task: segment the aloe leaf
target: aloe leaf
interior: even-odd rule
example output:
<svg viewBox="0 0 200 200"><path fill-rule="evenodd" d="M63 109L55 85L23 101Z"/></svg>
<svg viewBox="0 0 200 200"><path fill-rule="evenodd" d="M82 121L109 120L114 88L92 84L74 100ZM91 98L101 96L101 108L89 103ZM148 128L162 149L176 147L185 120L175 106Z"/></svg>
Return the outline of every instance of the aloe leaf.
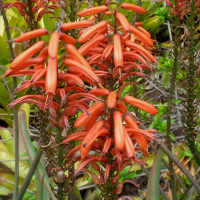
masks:
<svg viewBox="0 0 200 200"><path fill-rule="evenodd" d="M26 114L26 119L27 125L28 127L29 121L30 109L30 105L28 103L24 103L20 106L19 110L23 110Z"/></svg>
<svg viewBox="0 0 200 200"><path fill-rule="evenodd" d="M32 164L26 177L20 190L18 194L17 195L16 200L20 200L24 198L23 197L28 188L29 185L35 172L36 171L42 155L43 150L39 149L37 155L36 155Z"/></svg>
<svg viewBox="0 0 200 200"><path fill-rule="evenodd" d="M43 174L39 182L37 189L36 200L43 200L43 190L44 178L45 174Z"/></svg>
<svg viewBox="0 0 200 200"><path fill-rule="evenodd" d="M0 135L3 140L7 140L8 141L4 141L4 142L8 149L10 153L14 155L14 142L13 137L9 130L4 128L2 129L0 129Z"/></svg>
<svg viewBox="0 0 200 200"><path fill-rule="evenodd" d="M156 156L153 166L151 170L148 182L147 191L147 200L159 200L159 194L160 196L159 190L160 184L159 186L160 176L160 171L161 167L162 155L163 154L161 149L159 149Z"/></svg>
<svg viewBox="0 0 200 200"><path fill-rule="evenodd" d="M27 125L26 118L26 113L25 111L21 109L18 113L19 121L21 127L21 131L20 133L22 136L23 141L27 151L29 158L30 161L33 162L34 158L36 155L36 153L31 141ZM39 163L38 168L35 174L37 180L39 181L43 174L45 174L44 181L44 186L43 199L47 200L51 198L53 200L57 199L56 198L51 190L49 178L47 174L45 169L41 163Z"/></svg>

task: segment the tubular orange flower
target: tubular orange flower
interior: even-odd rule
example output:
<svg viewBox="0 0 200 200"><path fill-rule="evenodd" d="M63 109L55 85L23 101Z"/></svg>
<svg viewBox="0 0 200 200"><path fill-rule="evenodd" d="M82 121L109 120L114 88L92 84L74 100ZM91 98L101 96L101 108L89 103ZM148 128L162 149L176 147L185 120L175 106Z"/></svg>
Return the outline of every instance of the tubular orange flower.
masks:
<svg viewBox="0 0 200 200"><path fill-rule="evenodd" d="M146 34L146 32L144 33L145 28L144 30L143 28L143 31L142 31L131 25L130 28L130 32L137 36L141 41L142 42L146 45L153 47L151 46L153 46L153 42L151 38L150 39L149 35L147 35L148 31Z"/></svg>
<svg viewBox="0 0 200 200"><path fill-rule="evenodd" d="M42 49L44 47L45 43L44 41L40 41L36 43L32 46L16 57L11 64L10 67L12 69L16 68L16 67L24 62L31 57L36 53Z"/></svg>
<svg viewBox="0 0 200 200"><path fill-rule="evenodd" d="M92 68L89 64L81 54L76 48L75 46L71 44L67 44L66 47L67 52L71 55L69 56L73 56L71 57L76 59L74 60L76 60L82 64L89 69L92 70Z"/></svg>
<svg viewBox="0 0 200 200"><path fill-rule="evenodd" d="M84 28L86 28L92 25L94 23L91 21L87 20L84 20L80 21L73 22L67 23L65 23L61 25L61 30L65 31L73 29Z"/></svg>
<svg viewBox="0 0 200 200"><path fill-rule="evenodd" d="M109 93L107 100L107 107L110 109L112 109L116 107L116 105L117 93L113 91Z"/></svg>
<svg viewBox="0 0 200 200"><path fill-rule="evenodd" d="M137 107L149 113L154 114L154 115L158 113L158 110L152 105L146 102L139 99L137 99L131 96L125 96L123 99L125 102L129 104Z"/></svg>
<svg viewBox="0 0 200 200"><path fill-rule="evenodd" d="M59 33L60 37L60 41L61 40L64 42L68 44L75 44L76 42L76 40L71 36L61 32Z"/></svg>
<svg viewBox="0 0 200 200"><path fill-rule="evenodd" d="M21 35L14 40L17 42L22 42L38 37L45 35L48 33L48 30L43 28L41 29L39 29L25 33Z"/></svg>
<svg viewBox="0 0 200 200"><path fill-rule="evenodd" d="M98 31L106 27L108 23L107 21L102 21L94 25L87 30L82 33L78 40L78 42L83 43L89 39Z"/></svg>
<svg viewBox="0 0 200 200"><path fill-rule="evenodd" d="M132 10L139 13L143 13L142 14L146 13L146 10L140 6L135 5L130 3L122 3L121 6L123 9L127 9Z"/></svg>
<svg viewBox="0 0 200 200"><path fill-rule="evenodd" d="M124 133L122 120L121 113L118 111L114 111L113 115L114 125L114 131L115 143L116 147L119 151L123 151L124 146L125 142L125 137Z"/></svg>
<svg viewBox="0 0 200 200"><path fill-rule="evenodd" d="M121 13L117 12L116 14L116 18L121 26L122 26L125 31L129 32L130 30L130 25L126 17Z"/></svg>
<svg viewBox="0 0 200 200"><path fill-rule="evenodd" d="M57 59L55 59L49 58L48 63L47 72L45 82L45 88L46 94L56 95L55 94L55 93L57 85Z"/></svg>
<svg viewBox="0 0 200 200"><path fill-rule="evenodd" d="M90 107L87 111L90 115L95 115L96 113L96 115L104 108L105 104L106 103L100 102L97 103ZM80 126L84 125L87 120L88 116L84 113L82 113L76 120L74 124L74 127L77 128L82 127Z"/></svg>
<svg viewBox="0 0 200 200"><path fill-rule="evenodd" d="M59 43L60 35L58 32L54 32L53 34L52 32L50 39L48 49L48 55L51 56L49 57L53 59L57 58L58 48Z"/></svg>
<svg viewBox="0 0 200 200"><path fill-rule="evenodd" d="M115 34L113 37L114 53L114 59L115 67L122 67L123 65L123 56L121 42L121 38L119 34Z"/></svg>
<svg viewBox="0 0 200 200"><path fill-rule="evenodd" d="M108 7L106 6L97 6L99 7L94 7L85 9L79 12L78 15L78 16L83 17L85 17L89 15L100 13L106 12L108 9Z"/></svg>
<svg viewBox="0 0 200 200"><path fill-rule="evenodd" d="M85 66L84 66L78 62L71 59L65 59L64 62L64 64L70 68L74 68L76 70L80 72L88 78L94 82L98 83L99 81L100 83L100 80L93 71L88 68Z"/></svg>

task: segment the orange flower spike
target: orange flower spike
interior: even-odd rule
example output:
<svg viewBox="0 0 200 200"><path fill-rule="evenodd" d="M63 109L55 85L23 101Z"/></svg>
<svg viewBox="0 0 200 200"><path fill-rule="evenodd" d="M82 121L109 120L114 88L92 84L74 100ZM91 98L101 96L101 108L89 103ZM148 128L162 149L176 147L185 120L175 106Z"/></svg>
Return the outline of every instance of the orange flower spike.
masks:
<svg viewBox="0 0 200 200"><path fill-rule="evenodd" d="M84 127L86 130L90 129L100 116L104 114L105 112L105 110L103 110L99 111L97 114L93 115L90 115L87 119L87 120L84 125Z"/></svg>
<svg viewBox="0 0 200 200"><path fill-rule="evenodd" d="M39 69L35 72L31 78L30 82L33 84L33 83L37 81L44 76L45 76L47 69L45 68L41 69Z"/></svg>
<svg viewBox="0 0 200 200"><path fill-rule="evenodd" d="M122 3L121 6L121 8L126 9L128 9L142 14L146 13L146 10L140 6L129 3Z"/></svg>
<svg viewBox="0 0 200 200"><path fill-rule="evenodd" d="M58 32L54 32L53 34L52 32L50 39L48 49L48 53L50 58L55 59L57 58L58 48L59 44L60 34Z"/></svg>
<svg viewBox="0 0 200 200"><path fill-rule="evenodd" d="M5 76L15 75L19 72L28 67L33 66L44 63L44 59L38 56L36 57L35 57L31 59L26 60L26 61L21 64L16 66L14 69L11 68L7 70L4 76L7 77Z"/></svg>
<svg viewBox="0 0 200 200"><path fill-rule="evenodd" d="M134 136L137 143L140 149L145 152L148 152L147 142L145 136L140 134L139 132L139 134L135 133ZM134 120L130 115L125 115L125 118L124 118L129 127L135 129L140 129L137 124Z"/></svg>
<svg viewBox="0 0 200 200"><path fill-rule="evenodd" d="M100 96L107 97L109 94L109 90L105 89L101 89L97 88L98 89L92 89L88 92L91 94L95 95L96 96Z"/></svg>
<svg viewBox="0 0 200 200"><path fill-rule="evenodd" d="M121 41L121 36L119 34L115 34L113 37L114 53L114 61L115 67L122 67L123 65L123 55Z"/></svg>
<svg viewBox="0 0 200 200"><path fill-rule="evenodd" d="M130 24L125 16L126 15L124 15L121 13L117 12L116 14L116 18L119 23L125 31L129 32L130 30Z"/></svg>
<svg viewBox="0 0 200 200"><path fill-rule="evenodd" d="M101 102L99 102L90 107L87 111L90 115L94 115L99 113L105 106L105 103ZM84 125L88 118L88 115L84 113L82 113L76 120L74 124L74 127L77 128L78 128Z"/></svg>
<svg viewBox="0 0 200 200"><path fill-rule="evenodd" d="M48 56L48 47L44 47L41 51L38 57L40 57L44 59L45 61ZM45 67L45 63L42 64L36 65L35 64L34 69L41 69Z"/></svg>
<svg viewBox="0 0 200 200"><path fill-rule="evenodd" d="M120 112L118 111L114 111L113 115L114 125L114 131L115 143L116 147L119 151L123 151L124 146L125 142L125 137L123 128L122 117Z"/></svg>
<svg viewBox="0 0 200 200"><path fill-rule="evenodd" d="M117 93L113 91L109 93L107 100L107 107L110 109L112 109L116 107Z"/></svg>
<svg viewBox="0 0 200 200"><path fill-rule="evenodd" d="M109 44L105 49L103 52L102 57L103 60L107 60L105 59L112 53L113 49L113 44Z"/></svg>
<svg viewBox="0 0 200 200"><path fill-rule="evenodd" d="M59 33L60 37L60 40L68 44L75 44L76 42L76 40L71 36L61 32Z"/></svg>
<svg viewBox="0 0 200 200"><path fill-rule="evenodd" d="M86 20L82 20L82 21L71 22L69 23L65 23L61 25L61 30L66 31L74 29L85 28L86 28L92 25L93 23L93 21Z"/></svg>
<svg viewBox="0 0 200 200"><path fill-rule="evenodd" d="M66 48L66 50L70 55L71 56L76 60L82 64L86 67L91 70L93 70L91 66L89 64L81 54L80 52L79 54L79 52L74 45L70 44L67 44L65 48Z"/></svg>
<svg viewBox="0 0 200 200"><path fill-rule="evenodd" d="M156 115L155 114L159 113L158 112L158 110L152 105L142 100L135 98L131 96L125 96L123 99L125 102L129 104L137 107L145 111L146 112Z"/></svg>
<svg viewBox="0 0 200 200"><path fill-rule="evenodd" d="M32 100L30 99L34 100L38 100L42 102L43 101L44 102L46 98L45 96L41 95L27 95L23 96L15 100L8 105L9 109L10 108L20 103L21 103L26 100L28 99Z"/></svg>
<svg viewBox="0 0 200 200"><path fill-rule="evenodd" d="M137 50L143 52L148 58L149 56L149 58L152 62L156 62L156 58L147 50L141 45L135 43L131 41L125 41L125 45L129 47L131 47Z"/></svg>
<svg viewBox="0 0 200 200"><path fill-rule="evenodd" d="M99 7L94 7L85 9L79 12L78 15L78 16L83 17L85 17L93 14L102 13L106 12L108 9L108 7L106 6L97 6Z"/></svg>
<svg viewBox="0 0 200 200"><path fill-rule="evenodd" d="M129 158L134 156L135 154L135 149L132 141L127 132L125 128L123 127L125 138L125 147L127 154Z"/></svg>
<svg viewBox="0 0 200 200"><path fill-rule="evenodd" d="M125 115L124 119L126 123L126 125L127 123L130 128L139 129L138 125L137 124L133 118L129 115L127 115L129 114Z"/></svg>
<svg viewBox="0 0 200 200"><path fill-rule="evenodd" d="M127 108L125 104L121 101L118 101L116 105L116 106L121 113L124 114L127 112Z"/></svg>
<svg viewBox="0 0 200 200"><path fill-rule="evenodd" d="M135 26L143 26L145 24L142 22L135 22Z"/></svg>
<svg viewBox="0 0 200 200"><path fill-rule="evenodd" d="M74 85L75 82L76 84L82 86L80 87L84 87L85 84L84 83L78 76L72 74L66 73L65 74L59 73L58 76L61 81L65 81L72 80Z"/></svg>
<svg viewBox="0 0 200 200"><path fill-rule="evenodd" d="M101 35L96 36L92 39L86 43L81 46L78 50L78 51L82 56L86 55L89 50L97 44L102 41L106 39L106 36L103 34L99 34Z"/></svg>
<svg viewBox="0 0 200 200"><path fill-rule="evenodd" d="M150 33L143 28L143 27L140 26L136 27L148 37L151 38L151 37Z"/></svg>
<svg viewBox="0 0 200 200"><path fill-rule="evenodd" d="M96 32L106 27L108 23L107 21L102 21L92 26L88 29L82 33L78 40L78 42L83 43L90 39Z"/></svg>
<svg viewBox="0 0 200 200"><path fill-rule="evenodd" d="M99 161L104 160L105 162L106 158L96 156L92 156L94 157L91 157L79 165L78 169L74 172L75 175L81 171L85 166L91 162L95 161Z"/></svg>
<svg viewBox="0 0 200 200"><path fill-rule="evenodd" d="M88 132L88 133L84 139L82 143L83 148L87 148L89 146L100 136L104 136L109 134L109 130L107 128L103 128L104 122L101 120L97 121L92 125L92 126ZM93 131L93 129L95 125L96 128ZM99 125L96 124L99 123Z"/></svg>
<svg viewBox="0 0 200 200"><path fill-rule="evenodd" d="M88 152L88 149L92 148L91 147L91 145L88 145L91 139L92 143L95 139L92 138L95 137L96 133L98 133L101 128L103 127L104 123L102 120L100 120L94 123L94 124L88 132L87 136L84 139L81 146L81 157L82 159L86 157Z"/></svg>
<svg viewBox="0 0 200 200"><path fill-rule="evenodd" d="M56 95L55 94L55 93L57 85L57 59L53 59L49 58L48 63L47 72L45 82L45 88L46 94Z"/></svg>
<svg viewBox="0 0 200 200"><path fill-rule="evenodd" d="M98 83L100 82L99 76L98 78L97 75L90 69L76 61L72 59L65 59L64 62L64 64L70 68L74 69L79 72L80 72L90 80L95 83L95 82Z"/></svg>
<svg viewBox="0 0 200 200"><path fill-rule="evenodd" d="M89 131L80 131L82 132L77 132L70 135L62 141L62 144L66 144L72 141L81 140L80 138L82 138L86 136L88 132Z"/></svg>
<svg viewBox="0 0 200 200"><path fill-rule="evenodd" d="M39 51L45 46L45 42L43 41L39 41L23 52L14 59L10 66L11 69L13 69L20 65L21 64L22 64L28 59L38 52Z"/></svg>
<svg viewBox="0 0 200 200"><path fill-rule="evenodd" d="M96 101L103 101L101 99L89 93L84 93L78 92L80 93L76 93L70 94L67 98L67 100L70 102L72 102L80 98L89 98Z"/></svg>
<svg viewBox="0 0 200 200"><path fill-rule="evenodd" d="M108 179L111 167L111 165L110 164L106 164L105 172L104 176L104 180L107 181L107 179Z"/></svg>
<svg viewBox="0 0 200 200"><path fill-rule="evenodd" d="M112 143L112 138L107 138L104 144L102 151L102 155L105 155L108 151Z"/></svg>
<svg viewBox="0 0 200 200"><path fill-rule="evenodd" d="M144 44L148 46L153 47L153 41L150 37L149 39L149 36L144 33L144 31L142 31L131 25L130 28L130 32L137 36L140 41L144 43Z"/></svg>

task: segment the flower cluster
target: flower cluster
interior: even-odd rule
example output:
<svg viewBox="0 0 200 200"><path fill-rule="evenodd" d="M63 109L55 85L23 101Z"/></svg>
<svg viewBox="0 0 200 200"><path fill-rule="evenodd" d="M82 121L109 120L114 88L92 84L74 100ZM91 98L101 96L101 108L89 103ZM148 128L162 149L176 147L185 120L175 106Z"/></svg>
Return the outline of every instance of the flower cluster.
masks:
<svg viewBox="0 0 200 200"><path fill-rule="evenodd" d="M136 157L136 151L141 151L145 154L148 153L148 142L154 139L154 130L145 130L140 128L140 123L134 114L128 111L129 106L133 106L152 114L156 114L157 110L154 106L144 101L128 95L122 98L121 94L123 90L127 85L136 84L133 80L134 76L145 77L144 70L154 70L148 64L156 61L155 57L150 52L153 47L153 41L150 34L143 28L141 22L137 22L133 25L130 24L125 16L118 9L113 11L107 6L101 6L85 9L77 14L81 17L90 17L80 21L65 23L61 25L60 29L50 35L50 39L48 44L43 41L39 41L16 57L11 64L5 75L8 76L31 75L31 79L24 82L16 91L23 90L35 86L44 90L44 95L26 95L17 99L10 104L11 107L24 102L33 103L43 110L49 110L51 119L55 126L62 128L69 128L69 118L77 116L77 112L81 110L82 114L77 118L73 127L80 130L72 133L63 140L62 146L72 141L81 141L81 144L75 147L66 154L66 162L68 166L80 160L80 166L76 169L75 174L83 170L91 174L96 184L105 184L112 176L112 183L117 184L121 170L128 165L132 165L133 161L144 165L144 163ZM24 34L15 39L16 42L23 42L27 40L49 34L48 30L44 29L38 29ZM140 13L147 12L141 7L133 4L123 3L119 6L123 9L128 9ZM77 41L66 32L73 29L81 29L78 41L81 46L77 49L74 44ZM98 15L113 18L114 23L103 20L97 23ZM89 163L94 170L98 171L98 175L86 168ZM116 189L116 193L120 193L121 184Z"/></svg>
<svg viewBox="0 0 200 200"><path fill-rule="evenodd" d="M179 16L181 20L183 19L185 15L191 11L191 3L193 3L193 1L191 0L165 0L166 2L170 7L170 9L173 15L175 16ZM194 1L196 2L194 3L196 7L200 8L200 0L196 0L198 1Z"/></svg>
<svg viewBox="0 0 200 200"><path fill-rule="evenodd" d="M36 21L40 21L45 13L53 13L53 9L54 9L60 5L57 5L55 4L59 2L56 0L32 0L34 1L29 1L29 4L31 4L31 10L32 14L36 14L37 12L37 17ZM30 23L29 14L27 11L27 9L28 5L26 3L19 1L11 3L5 3L3 4L3 8L9 8L16 7L21 16L23 16L26 20L27 23Z"/></svg>

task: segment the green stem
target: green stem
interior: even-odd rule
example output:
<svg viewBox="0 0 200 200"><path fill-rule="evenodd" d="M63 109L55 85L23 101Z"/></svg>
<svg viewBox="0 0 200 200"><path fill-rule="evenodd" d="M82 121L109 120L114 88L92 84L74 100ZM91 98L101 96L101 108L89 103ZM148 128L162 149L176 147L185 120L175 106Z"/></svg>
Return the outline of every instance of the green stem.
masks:
<svg viewBox="0 0 200 200"><path fill-rule="evenodd" d="M198 13L198 8L195 7L194 1L188 3L190 8L192 11L190 15L189 14L186 22L186 26L188 34L186 41L187 47L184 48L185 54L188 60L188 64L185 64L186 70L186 76L185 81L186 79L186 84L185 91L186 89L185 98L185 102L183 102L184 109L183 113L183 117L185 132L186 140L187 144L191 151L193 155L193 157L200 166L200 156L197 145L195 142L198 133L197 132L198 109L198 100L196 96L196 94L198 86L198 80L199 78L197 74L198 74L197 57L197 42L195 38L195 36L197 33L197 25L199 24L195 24L195 19Z"/></svg>
<svg viewBox="0 0 200 200"><path fill-rule="evenodd" d="M42 155L43 150L41 149L39 149L37 154L32 164L26 177L24 181L20 191L19 192L19 193L16 198L16 200L21 200L23 197L27 189L34 174L40 161L40 159Z"/></svg>
<svg viewBox="0 0 200 200"><path fill-rule="evenodd" d="M173 53L174 58L173 63L171 70L170 84L169 89L169 94L167 112L167 145L169 150L172 151L172 141L170 136L171 130L171 122L172 108L174 107L174 103L173 103L175 91L177 74L178 70L180 53L179 50L179 43L180 45L179 38L179 20L176 16L174 24L174 31L173 31L175 34L174 38ZM169 162L169 169L171 186L172 196L173 200L177 200L176 191L176 182L174 172L173 163L170 159Z"/></svg>
<svg viewBox="0 0 200 200"><path fill-rule="evenodd" d="M15 199L18 192L19 178L19 131L18 122L17 107L15 107L13 108L14 118L14 126L15 144L15 181L14 190L13 199ZM2 5L2 1L0 1L1 14L2 14L4 22L6 35L7 35L8 42L10 51L11 58L13 61L15 57L13 47L12 48L11 36L10 34L8 21L7 19L5 10L3 9L1 5ZM14 76L13 78L13 89L14 91L17 87L17 80ZM16 97L12 96L12 100L16 99L14 98Z"/></svg>

